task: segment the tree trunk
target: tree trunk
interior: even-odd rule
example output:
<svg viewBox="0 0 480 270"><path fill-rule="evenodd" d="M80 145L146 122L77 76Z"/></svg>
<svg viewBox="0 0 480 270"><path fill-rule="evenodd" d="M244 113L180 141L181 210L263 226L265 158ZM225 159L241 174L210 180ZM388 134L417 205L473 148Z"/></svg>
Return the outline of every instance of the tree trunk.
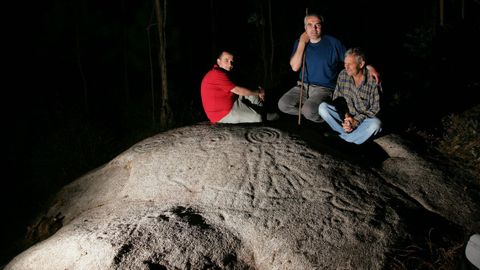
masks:
<svg viewBox="0 0 480 270"><path fill-rule="evenodd" d="M258 2L257 7L257 15L258 13L257 24L260 53L263 65L263 70L262 87L268 88L272 86L273 82L273 69L274 49L273 34L272 23L271 0L266 0Z"/></svg>
<svg viewBox="0 0 480 270"><path fill-rule="evenodd" d="M150 32L150 28L153 26L151 22L146 30L147 32L148 55L149 57L150 77L150 85L151 95L152 123L152 127L156 127L156 108L155 95L154 76L154 72L152 54L151 41Z"/></svg>
<svg viewBox="0 0 480 270"><path fill-rule="evenodd" d="M444 0L439 0L439 9L440 15L439 13L440 21L440 26L444 27Z"/></svg>
<svg viewBox="0 0 480 270"><path fill-rule="evenodd" d="M160 119L160 127L164 129L168 128L172 122L172 113L168 101L168 83L167 76L166 53L166 35L165 30L166 12L166 8L167 0L163 0L163 6L161 5L160 0L155 0L155 12L157 20L157 26L159 34L159 41L160 45L159 50L159 60L161 80L161 96Z"/></svg>
<svg viewBox="0 0 480 270"><path fill-rule="evenodd" d="M215 59L217 55L219 52L217 52L216 43L216 24L215 19L216 15L215 10L214 0L210 0L210 8L211 12L210 16L211 20L211 36L212 34L211 42L212 46L211 49L212 59Z"/></svg>
<svg viewBox="0 0 480 270"><path fill-rule="evenodd" d="M464 20L465 18L465 0L461 0L461 19Z"/></svg>
<svg viewBox="0 0 480 270"><path fill-rule="evenodd" d="M82 82L83 98L83 105L84 113L89 114L89 97L86 78L82 61L81 49L80 38L80 23L81 17L83 10L83 6L81 6L77 7L77 11L78 10L75 27L76 47L76 53L77 67L80 74L81 82ZM83 3L79 3L80 6Z"/></svg>
<svg viewBox="0 0 480 270"><path fill-rule="evenodd" d="M266 30L265 14L263 4L264 6L264 1L259 1L257 4L257 18L256 25L259 32L258 33L259 42L260 50L260 54L262 61L263 66L262 71L263 69L262 87L266 88L267 87L268 87L267 79L268 71L268 61L266 45L266 33L265 28Z"/></svg>
<svg viewBox="0 0 480 270"><path fill-rule="evenodd" d="M130 94L129 87L129 81L128 76L129 78L128 69L128 36L126 24L125 22L126 18L126 13L125 0L121 0L122 23L122 41L123 63L123 80L124 78L123 86L124 94L123 92L124 100L123 105L125 106L124 110L128 113L129 107Z"/></svg>
<svg viewBox="0 0 480 270"><path fill-rule="evenodd" d="M271 4L271 0L267 0L268 8L267 6L268 12L268 19L269 31L270 41L269 39L270 45L270 52L269 71L269 80L270 84L273 84L273 71L274 51L274 45L273 28L272 11Z"/></svg>

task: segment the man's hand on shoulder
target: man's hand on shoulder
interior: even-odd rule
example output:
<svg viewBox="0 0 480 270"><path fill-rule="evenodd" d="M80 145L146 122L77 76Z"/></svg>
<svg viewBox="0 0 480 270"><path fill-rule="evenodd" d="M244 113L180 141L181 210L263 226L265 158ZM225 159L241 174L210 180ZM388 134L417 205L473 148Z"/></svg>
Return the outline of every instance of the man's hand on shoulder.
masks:
<svg viewBox="0 0 480 270"><path fill-rule="evenodd" d="M376 69L370 65L368 65L365 67L369 70L370 78L374 78L377 84L380 84L381 82L380 75Z"/></svg>

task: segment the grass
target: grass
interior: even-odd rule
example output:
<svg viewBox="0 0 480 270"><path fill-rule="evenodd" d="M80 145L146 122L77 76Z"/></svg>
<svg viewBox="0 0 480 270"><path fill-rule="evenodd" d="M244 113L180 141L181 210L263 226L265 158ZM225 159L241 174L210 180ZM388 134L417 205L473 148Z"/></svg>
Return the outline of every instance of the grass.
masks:
<svg viewBox="0 0 480 270"><path fill-rule="evenodd" d="M423 142L427 146L428 152L441 155L458 167L470 173L473 177L476 183L480 185L480 105L477 105L461 113L452 113L442 118L442 125L434 130L411 128L406 133L413 134ZM430 229L424 238L418 237L398 248L392 250L389 256L389 264L386 269L398 270L411 269L427 270L440 269L471 269L463 267L465 263L464 254L466 236L461 236L446 232L442 233L438 230Z"/></svg>
<svg viewBox="0 0 480 270"><path fill-rule="evenodd" d="M407 132L414 135L422 140L429 148L438 152L459 167L468 171L479 181L476 181L480 184L480 111L480 105L477 105L461 113L453 113L448 115L442 119L442 126L433 131L411 127Z"/></svg>
<svg viewBox="0 0 480 270"><path fill-rule="evenodd" d="M437 149L456 163L462 165L474 173L475 177L480 180L480 116L480 105L478 105L460 114L452 114L442 119L444 131L443 137L439 139L436 145Z"/></svg>
<svg viewBox="0 0 480 270"><path fill-rule="evenodd" d="M402 248L393 249L389 256L390 262L386 269L397 270L417 269L420 270L442 270L459 269L463 262L464 241L460 241L459 239L450 239L453 237L443 236L442 237L440 232L436 232L432 227L423 241L414 241L417 243L411 243Z"/></svg>

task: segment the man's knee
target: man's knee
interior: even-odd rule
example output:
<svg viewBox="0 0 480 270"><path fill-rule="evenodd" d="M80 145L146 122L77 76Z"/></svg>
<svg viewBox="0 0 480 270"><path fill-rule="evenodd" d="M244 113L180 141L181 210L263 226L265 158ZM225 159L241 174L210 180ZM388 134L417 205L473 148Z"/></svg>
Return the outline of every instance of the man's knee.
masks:
<svg viewBox="0 0 480 270"><path fill-rule="evenodd" d="M319 105L318 109L318 113L322 118L327 115L328 115L328 103L324 102L323 102Z"/></svg>
<svg viewBox="0 0 480 270"><path fill-rule="evenodd" d="M284 95L278 102L278 107L280 111L284 112L286 111L288 106L287 105L287 104L284 99Z"/></svg>
<svg viewBox="0 0 480 270"><path fill-rule="evenodd" d="M250 106L250 105L254 104L256 105L261 104L260 99L259 100L258 96L241 96L242 102L243 102L248 105Z"/></svg>
<svg viewBox="0 0 480 270"><path fill-rule="evenodd" d="M372 134L375 134L381 131L381 126L382 124L380 119L376 118L372 118L371 120L370 118L369 128Z"/></svg>
<svg viewBox="0 0 480 270"><path fill-rule="evenodd" d="M310 103L306 103L302 108L302 114L309 120L316 122L322 121L319 114L318 113L318 105L317 105Z"/></svg>

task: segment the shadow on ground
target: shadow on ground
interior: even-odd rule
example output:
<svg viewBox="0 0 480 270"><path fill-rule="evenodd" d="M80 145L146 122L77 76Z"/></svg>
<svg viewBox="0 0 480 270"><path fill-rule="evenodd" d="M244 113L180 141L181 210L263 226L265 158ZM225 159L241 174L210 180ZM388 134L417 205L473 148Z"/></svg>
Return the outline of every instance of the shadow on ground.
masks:
<svg viewBox="0 0 480 270"><path fill-rule="evenodd" d="M281 130L288 133L294 134L302 139L309 144L309 146L321 152L328 153L332 155L351 162L355 164L371 167L375 167L379 165L389 157L387 153L377 144L372 140L370 140L361 145L346 142L337 136L326 123L314 123L308 120L302 119L300 125L298 123L298 118L296 117L282 115L280 120L264 123L267 125ZM378 136L383 136L389 133L385 132Z"/></svg>

